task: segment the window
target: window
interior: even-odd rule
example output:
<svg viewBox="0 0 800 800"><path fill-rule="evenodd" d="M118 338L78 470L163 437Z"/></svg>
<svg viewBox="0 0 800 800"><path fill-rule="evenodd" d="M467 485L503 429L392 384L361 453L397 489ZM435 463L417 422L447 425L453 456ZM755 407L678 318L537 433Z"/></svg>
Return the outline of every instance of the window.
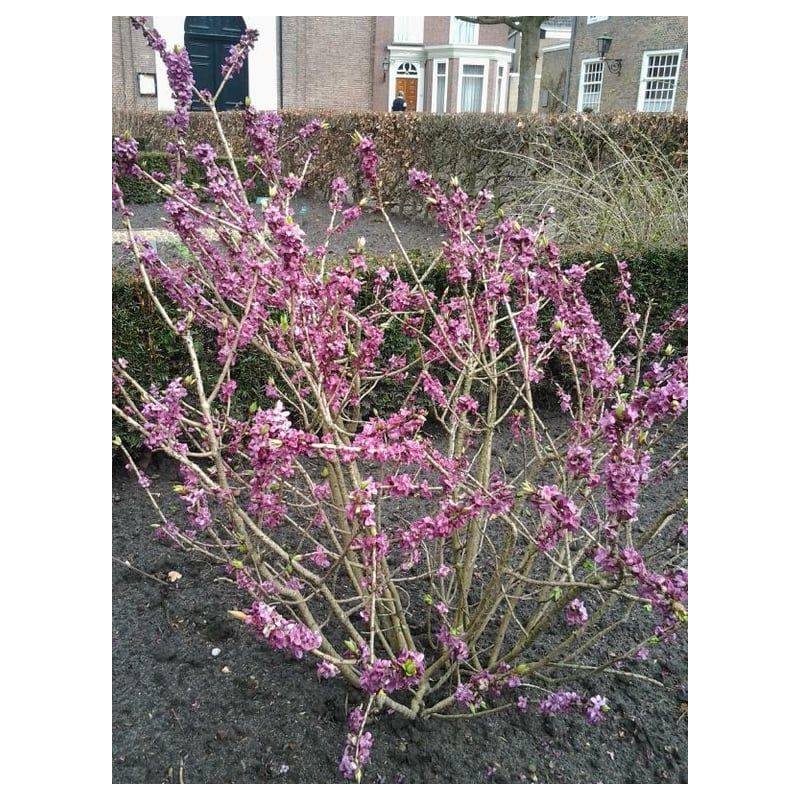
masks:
<svg viewBox="0 0 800 800"><path fill-rule="evenodd" d="M581 112L588 111L598 111L600 107L603 73L603 62L598 59L582 60L581 76L578 95L577 110Z"/></svg>
<svg viewBox="0 0 800 800"><path fill-rule="evenodd" d="M446 112L447 100L447 90L448 64L447 60L437 60L433 62L434 70L434 77L431 102L431 112L442 114Z"/></svg>
<svg viewBox="0 0 800 800"><path fill-rule="evenodd" d="M643 56L640 86L637 106L637 110L647 112L669 112L673 111L680 64L681 50L661 51L645 52Z"/></svg>
<svg viewBox="0 0 800 800"><path fill-rule="evenodd" d="M477 23L466 22L451 16L450 37L450 44L478 44L479 27Z"/></svg>
<svg viewBox="0 0 800 800"><path fill-rule="evenodd" d="M480 112L485 111L485 102L484 81L486 69L484 64L462 62L461 69L461 78L459 88L459 94L458 111L469 112Z"/></svg>
<svg viewBox="0 0 800 800"><path fill-rule="evenodd" d="M608 20L609 16L587 16L587 25L592 24L603 21Z"/></svg>
<svg viewBox="0 0 800 800"><path fill-rule="evenodd" d="M156 75L151 73L137 73L139 94L143 96L157 96L156 85Z"/></svg>
<svg viewBox="0 0 800 800"><path fill-rule="evenodd" d="M424 16L394 16L394 43L411 43L422 44L424 37Z"/></svg>
<svg viewBox="0 0 800 800"><path fill-rule="evenodd" d="M505 99L506 73L505 75L506 65L498 64L497 71L497 78L494 103L494 111L497 113L501 113L505 111Z"/></svg>

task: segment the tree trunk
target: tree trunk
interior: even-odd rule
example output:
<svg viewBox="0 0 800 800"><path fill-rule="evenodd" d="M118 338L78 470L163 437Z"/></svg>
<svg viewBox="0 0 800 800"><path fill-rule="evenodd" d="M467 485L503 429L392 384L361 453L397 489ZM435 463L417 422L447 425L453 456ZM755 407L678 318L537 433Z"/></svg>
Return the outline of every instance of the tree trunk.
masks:
<svg viewBox="0 0 800 800"><path fill-rule="evenodd" d="M546 20L546 16L540 17L524 17L520 19L522 38L520 56L518 98L517 109L518 113L531 113L534 108L534 87L538 57L540 29L542 22Z"/></svg>

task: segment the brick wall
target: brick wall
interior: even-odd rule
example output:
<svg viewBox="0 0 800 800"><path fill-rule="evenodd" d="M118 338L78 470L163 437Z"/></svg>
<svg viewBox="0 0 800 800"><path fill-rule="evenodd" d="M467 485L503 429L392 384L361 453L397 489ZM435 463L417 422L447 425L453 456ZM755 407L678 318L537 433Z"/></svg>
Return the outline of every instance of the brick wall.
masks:
<svg viewBox="0 0 800 800"><path fill-rule="evenodd" d="M425 45L432 45L449 44L450 17L444 16L426 16L424 24Z"/></svg>
<svg viewBox="0 0 800 800"><path fill-rule="evenodd" d="M128 17L112 16L112 108L116 109L136 111L157 111L157 98L153 96L143 96L139 95L137 73L141 72L155 74L155 54L147 45L141 32L133 29ZM152 17L147 17L148 24L152 26Z"/></svg>
<svg viewBox="0 0 800 800"><path fill-rule="evenodd" d="M597 37L607 34L612 37L612 45L607 57L611 59L621 58L623 62L620 74L612 74L606 68L604 72L600 105L600 112L627 111L636 111L642 64L642 56L645 51L676 49L682 50L674 108L674 112L685 112L688 94L688 18L671 16L651 17L618 17L610 16L607 20L587 25L587 17L577 17L574 52L570 77L569 108L576 111L582 59L597 58Z"/></svg>
<svg viewBox="0 0 800 800"><path fill-rule="evenodd" d="M394 25L394 16L379 16L375 18L375 34L374 38L371 73L372 77L372 103L371 110L378 112L384 112L388 110L390 86L388 73L384 74L382 65L384 58L388 55L387 46L393 43Z"/></svg>
<svg viewBox="0 0 800 800"><path fill-rule="evenodd" d="M340 110L365 110L373 108L373 82L374 66L372 57L375 31L375 17L286 17L282 18L282 72L284 108L324 108Z"/></svg>

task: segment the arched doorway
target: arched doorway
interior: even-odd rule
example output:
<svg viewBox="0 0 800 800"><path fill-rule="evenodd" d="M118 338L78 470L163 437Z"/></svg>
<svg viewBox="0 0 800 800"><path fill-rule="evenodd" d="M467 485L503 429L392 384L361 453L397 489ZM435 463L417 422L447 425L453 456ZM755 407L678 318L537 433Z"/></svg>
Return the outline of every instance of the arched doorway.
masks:
<svg viewBox="0 0 800 800"><path fill-rule="evenodd" d="M245 31L245 23L243 17L223 16L186 16L184 29L185 45L188 51L194 74L195 82L198 90L206 89L214 95L222 79L222 67L231 46L237 42ZM216 104L217 110L230 110L242 107L248 92L248 65L246 60L245 65L239 73L228 81ZM194 100L191 110L204 110L205 106Z"/></svg>
<svg viewBox="0 0 800 800"><path fill-rule="evenodd" d="M404 93L408 111L416 111L417 107L418 81L418 69L416 65L410 62L405 62L398 65L396 73L394 96L401 91Z"/></svg>

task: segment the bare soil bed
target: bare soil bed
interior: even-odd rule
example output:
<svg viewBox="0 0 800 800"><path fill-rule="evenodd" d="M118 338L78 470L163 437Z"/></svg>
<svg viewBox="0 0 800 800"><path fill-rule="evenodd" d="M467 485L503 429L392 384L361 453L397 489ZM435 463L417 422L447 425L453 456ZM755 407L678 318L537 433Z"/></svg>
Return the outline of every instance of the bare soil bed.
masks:
<svg viewBox="0 0 800 800"><path fill-rule="evenodd" d="M336 769L344 744L347 710L360 702L357 693L338 680L319 681L313 663L274 652L226 614L226 609L241 608L247 598L216 567L157 542L149 532L155 515L144 493L126 471L115 465L113 487L113 781L117 783L336 783L344 780ZM664 685L604 673L563 687L608 697L611 710L605 722L593 726L580 717L550 718L537 714L534 697L526 713L510 710L474 719L409 722L386 713L372 726L375 742L363 781L382 783L687 783L687 635L684 629L674 643L653 648L649 660L624 664ZM649 489L639 518L644 526L686 491L684 473ZM613 633L605 645L609 657L622 652L647 628L648 620L633 620ZM176 476L163 464L153 486L168 498ZM162 578L172 569L183 575L171 586L141 574Z"/></svg>

